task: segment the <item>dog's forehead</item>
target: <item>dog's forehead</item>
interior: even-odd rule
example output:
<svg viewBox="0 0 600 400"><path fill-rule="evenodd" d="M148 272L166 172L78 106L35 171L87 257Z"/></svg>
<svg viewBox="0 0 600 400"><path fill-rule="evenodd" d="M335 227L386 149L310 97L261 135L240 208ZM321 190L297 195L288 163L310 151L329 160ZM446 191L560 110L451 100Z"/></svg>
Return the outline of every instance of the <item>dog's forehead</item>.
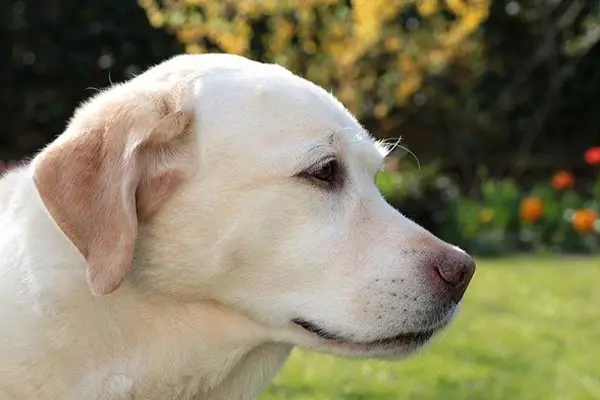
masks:
<svg viewBox="0 0 600 400"><path fill-rule="evenodd" d="M379 153L374 146L373 140L356 119L334 95L314 83L303 78L276 64L252 64L248 69L242 68L237 74L228 74L239 87L236 96L247 97L247 102L251 104L249 111L255 114L253 120L264 118L273 125L274 129L265 129L277 135L284 133L290 141L296 134L308 146L320 145L331 146L358 154L368 153L372 156ZM219 81L225 86L224 78Z"/></svg>
<svg viewBox="0 0 600 400"><path fill-rule="evenodd" d="M257 87L257 101L262 103L268 114L278 126L279 131L273 130L271 135L264 136L270 142L275 135L289 151L293 153L294 158L307 156L314 158L328 154L334 154L347 160L352 164L365 165L376 168L381 164L384 154L376 145L374 140L355 118L335 96L315 84L294 75L290 75L291 79L285 79L285 85L281 85L277 79L267 79ZM269 111L276 111L272 115Z"/></svg>
<svg viewBox="0 0 600 400"><path fill-rule="evenodd" d="M213 144L217 142L226 143L230 152L236 147L242 149L260 147L260 153L266 155L268 149L288 157L297 158L315 148L330 152L342 153L343 156L372 164L380 164L384 154L356 119L336 97L321 87L276 64L266 64L231 55L212 55L179 56L156 68L155 76L181 81L183 76L192 76L192 95L188 99L199 115L198 122L202 127L200 135ZM208 132L218 132L214 135L206 135Z"/></svg>
<svg viewBox="0 0 600 400"><path fill-rule="evenodd" d="M273 103L280 105L284 114L286 108L289 116L295 120L290 122L288 127L293 130L296 123L299 142L297 150L299 154L306 153L317 148L324 152L335 153L348 159L360 163L365 162L371 165L380 165L385 155L385 150L377 145L373 138L347 109L336 97L319 86L295 75L287 75L285 90L281 90L277 79L269 79L259 86L258 95L271 107ZM287 139L291 136L297 136L292 133Z"/></svg>

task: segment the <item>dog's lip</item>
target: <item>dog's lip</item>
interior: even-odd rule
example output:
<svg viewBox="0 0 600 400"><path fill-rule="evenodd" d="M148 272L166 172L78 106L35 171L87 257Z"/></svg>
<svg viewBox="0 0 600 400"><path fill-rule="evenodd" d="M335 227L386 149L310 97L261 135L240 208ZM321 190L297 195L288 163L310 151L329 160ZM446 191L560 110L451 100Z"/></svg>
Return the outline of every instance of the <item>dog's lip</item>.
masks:
<svg viewBox="0 0 600 400"><path fill-rule="evenodd" d="M426 343L439 328L429 328L422 331L401 333L396 335L364 342L352 340L336 334L331 333L311 322L300 318L292 319L293 323L323 339L334 343L365 347L391 346L412 345L421 345Z"/></svg>

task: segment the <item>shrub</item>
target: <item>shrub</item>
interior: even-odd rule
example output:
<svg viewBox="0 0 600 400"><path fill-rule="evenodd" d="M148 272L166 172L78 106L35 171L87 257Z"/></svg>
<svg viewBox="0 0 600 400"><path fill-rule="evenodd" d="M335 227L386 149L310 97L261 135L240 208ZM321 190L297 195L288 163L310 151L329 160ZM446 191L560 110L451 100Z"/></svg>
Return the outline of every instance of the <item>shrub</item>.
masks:
<svg viewBox="0 0 600 400"><path fill-rule="evenodd" d="M491 179L483 168L479 169L478 185L467 192L462 190L446 175L442 175L435 164L418 169L403 164L400 168L390 169L380 174L377 182L383 194L393 206L447 241L454 243L476 254L500 254L522 251L583 253L600 252L600 175L593 181L579 181L570 171L559 171L547 181L529 185L519 184L513 179Z"/></svg>
<svg viewBox="0 0 600 400"><path fill-rule="evenodd" d="M96 91L107 86L112 82L119 82L176 53L183 52L183 48L174 37L163 31L154 29L149 25L144 12L134 0L80 0L71 2L60 0L17 0L0 2L0 47L6 55L0 67L0 85L2 92L0 99L0 119L3 125L0 137L0 158L28 157L60 133L77 105Z"/></svg>

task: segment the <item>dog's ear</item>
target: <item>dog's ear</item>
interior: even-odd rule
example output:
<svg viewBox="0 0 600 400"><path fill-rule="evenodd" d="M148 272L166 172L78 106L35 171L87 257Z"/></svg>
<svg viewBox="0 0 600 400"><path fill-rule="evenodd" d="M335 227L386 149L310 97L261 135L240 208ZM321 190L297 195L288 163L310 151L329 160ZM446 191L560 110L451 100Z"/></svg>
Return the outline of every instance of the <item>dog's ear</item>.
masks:
<svg viewBox="0 0 600 400"><path fill-rule="evenodd" d="M108 90L80 108L75 114L65 132L37 156L33 162L35 184L45 206L58 226L79 250L87 261L87 279L92 293L98 295L112 293L121 283L131 267L140 219L148 218L177 188L193 172L194 152L193 116L191 112L182 110L179 98L173 93L150 93L145 89L134 90L125 85Z"/></svg>

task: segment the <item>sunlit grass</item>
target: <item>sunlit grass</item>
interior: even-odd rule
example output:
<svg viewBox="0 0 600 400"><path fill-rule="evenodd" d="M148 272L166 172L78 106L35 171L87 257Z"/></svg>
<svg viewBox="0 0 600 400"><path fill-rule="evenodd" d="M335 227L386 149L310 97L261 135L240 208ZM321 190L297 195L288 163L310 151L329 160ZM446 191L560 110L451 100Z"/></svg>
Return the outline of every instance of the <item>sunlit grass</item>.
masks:
<svg viewBox="0 0 600 400"><path fill-rule="evenodd" d="M343 399L474 400L567 400L600 399L600 258L521 257L501 260L479 260L479 268L457 321L430 346L409 360L394 363L370 360L345 360L305 351L295 351L289 362L262 399Z"/></svg>

